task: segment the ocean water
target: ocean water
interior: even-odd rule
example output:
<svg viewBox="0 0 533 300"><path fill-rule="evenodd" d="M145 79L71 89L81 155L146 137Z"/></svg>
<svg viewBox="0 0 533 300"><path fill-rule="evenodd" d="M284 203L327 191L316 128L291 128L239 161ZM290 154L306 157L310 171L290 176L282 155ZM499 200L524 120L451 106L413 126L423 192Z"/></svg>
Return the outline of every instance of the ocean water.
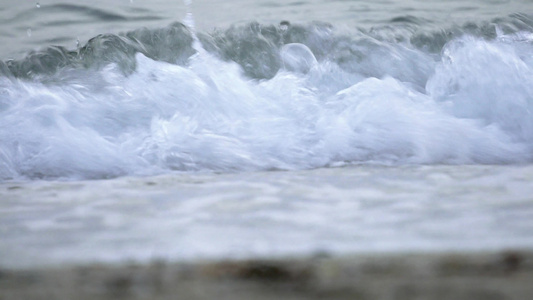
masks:
<svg viewBox="0 0 533 300"><path fill-rule="evenodd" d="M478 250L533 247L533 1L238 1L139 1L44 1L23 3L6 0L0 7L0 265L25 265L52 262L166 258L174 260L331 252Z"/></svg>

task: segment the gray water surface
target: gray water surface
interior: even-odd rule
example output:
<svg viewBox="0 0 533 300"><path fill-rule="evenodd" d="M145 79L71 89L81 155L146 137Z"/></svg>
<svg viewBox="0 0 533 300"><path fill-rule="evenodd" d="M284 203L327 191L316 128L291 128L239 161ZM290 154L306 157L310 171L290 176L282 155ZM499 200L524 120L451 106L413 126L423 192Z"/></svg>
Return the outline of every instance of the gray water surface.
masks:
<svg viewBox="0 0 533 300"><path fill-rule="evenodd" d="M181 261L204 259L239 258L324 254L465 251L496 251L508 249L531 249L533 245L533 166L423 166L417 167L353 166L349 167L286 172L260 172L235 174L171 175L143 178L126 178L99 181L11 183L0 184L0 232L0 265L11 267L31 267L64 263L147 261L158 259Z"/></svg>
<svg viewBox="0 0 533 300"><path fill-rule="evenodd" d="M368 29L374 26L391 25L404 21L427 28L440 29L447 29L454 25L462 25L468 22L489 21L516 13L533 13L533 3L528 0L426 1L408 0L373 1L357 0L347 0L325 1L321 0L303 1L282 1L278 0L258 1L233 0L227 1L205 0L196 0L192 6L198 29L207 32L253 21L266 24L276 24L284 20L303 23L314 21L326 22L347 30L359 27ZM156 0L152 1L140 0L81 0L73 2L57 0L27 1L4 0L0 4L0 59L18 58L30 50L58 44L75 50L77 43L85 44L87 40L99 34L124 32L146 26L152 28L163 27L172 22L182 20L186 10L182 0Z"/></svg>

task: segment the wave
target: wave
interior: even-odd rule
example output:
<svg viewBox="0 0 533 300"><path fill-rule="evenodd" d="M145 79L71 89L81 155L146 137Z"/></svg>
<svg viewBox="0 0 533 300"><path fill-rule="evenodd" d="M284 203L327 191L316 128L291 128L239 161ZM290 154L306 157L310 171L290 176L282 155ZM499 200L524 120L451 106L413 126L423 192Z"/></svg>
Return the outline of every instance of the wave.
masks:
<svg viewBox="0 0 533 300"><path fill-rule="evenodd" d="M403 164L470 164L531 163L533 159L533 17L517 14L489 22L456 26L448 30L425 31L417 24L427 21L409 17L395 18L386 26L345 32L325 23L293 24L285 21L277 25L253 23L197 34L202 48L195 46L193 33L180 22L158 29L143 28L117 35L101 34L74 50L53 46L32 52L20 60L0 61L0 180L46 178L81 179L150 174L172 171L188 172L205 171L291 170L358 163Z"/></svg>

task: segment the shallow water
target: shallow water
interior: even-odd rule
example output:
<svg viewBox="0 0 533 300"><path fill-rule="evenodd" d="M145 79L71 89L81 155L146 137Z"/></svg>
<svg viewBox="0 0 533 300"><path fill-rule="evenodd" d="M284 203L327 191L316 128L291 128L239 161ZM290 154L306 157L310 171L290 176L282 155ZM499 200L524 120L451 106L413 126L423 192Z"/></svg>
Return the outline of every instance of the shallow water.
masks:
<svg viewBox="0 0 533 300"><path fill-rule="evenodd" d="M533 168L529 166L413 166L406 167L353 166L341 168L326 168L304 171L225 174L166 175L146 178L132 177L110 180L67 182L0 183L0 226L2 233L0 264L7 267L31 267L47 265L98 261L113 262L164 260L177 261L207 259L366 253L468 251L496 251L504 249L532 249L533 209L531 204Z"/></svg>
<svg viewBox="0 0 533 300"><path fill-rule="evenodd" d="M533 208L531 174L533 158L533 20L530 1L298 1L193 1L194 31L178 22L186 16L182 1L78 2L44 1L22 5L5 0L0 6L0 100L0 258L3 265L70 261L166 258L177 259L232 257L327 252L495 249L533 246L531 232Z"/></svg>

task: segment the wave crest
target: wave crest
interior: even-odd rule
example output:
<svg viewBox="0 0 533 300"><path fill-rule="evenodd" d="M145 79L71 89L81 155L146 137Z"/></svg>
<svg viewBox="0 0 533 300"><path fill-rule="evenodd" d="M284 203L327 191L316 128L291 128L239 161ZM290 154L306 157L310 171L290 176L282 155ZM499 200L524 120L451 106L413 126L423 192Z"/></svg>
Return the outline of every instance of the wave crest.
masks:
<svg viewBox="0 0 533 300"><path fill-rule="evenodd" d="M170 171L228 171L311 168L356 163L400 164L529 163L533 161L533 88L533 29L522 30L530 19L519 17L520 30L494 26L494 37L465 34L434 37L433 44L445 43L437 50L413 42L421 34L395 27L392 35L359 31L353 34L339 32L329 24L292 25L287 22L277 25L248 24L197 36L207 52L197 52L193 46L193 34L179 22L154 30L141 29L118 35L99 35L76 51L54 46L32 53L24 59L0 63L0 160L0 180L27 178L104 178L132 174L151 174Z"/></svg>

